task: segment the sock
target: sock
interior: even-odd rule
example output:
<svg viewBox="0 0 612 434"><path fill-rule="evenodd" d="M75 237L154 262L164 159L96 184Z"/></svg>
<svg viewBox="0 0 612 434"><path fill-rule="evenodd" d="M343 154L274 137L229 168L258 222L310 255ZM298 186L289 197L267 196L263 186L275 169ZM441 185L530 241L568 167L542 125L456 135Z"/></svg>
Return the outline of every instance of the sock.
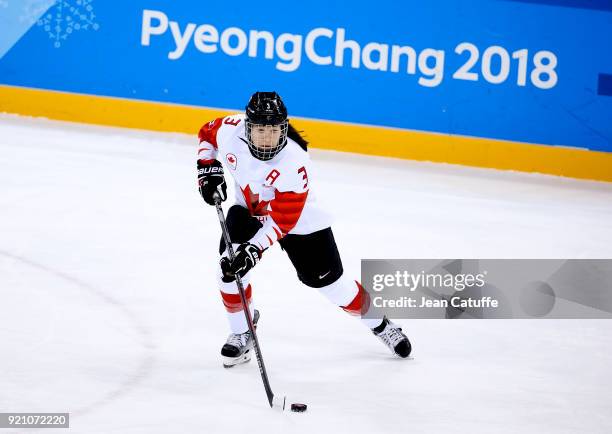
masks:
<svg viewBox="0 0 612 434"><path fill-rule="evenodd" d="M248 326L244 313L237 285L235 281L229 282L223 282L221 278L222 274L219 267L218 276L218 285L220 290L223 303L226 309L228 321L231 333L237 334L247 332ZM250 284L250 273L248 273L241 279L243 284L248 305L252 318L254 315L254 304L252 301L252 288Z"/></svg>
<svg viewBox="0 0 612 434"><path fill-rule="evenodd" d="M363 298L368 295L358 281L352 281L348 279L343 275L336 281L324 287L319 288L319 292L325 296L329 300L350 314L356 316L361 316ZM362 323L371 329L381 324L383 318L361 318Z"/></svg>

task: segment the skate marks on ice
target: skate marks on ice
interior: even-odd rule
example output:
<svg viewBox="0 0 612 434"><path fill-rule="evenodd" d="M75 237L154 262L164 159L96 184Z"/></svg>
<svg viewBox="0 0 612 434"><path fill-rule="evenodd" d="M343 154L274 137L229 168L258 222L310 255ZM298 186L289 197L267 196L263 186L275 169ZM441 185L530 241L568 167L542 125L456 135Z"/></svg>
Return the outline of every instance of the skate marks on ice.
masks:
<svg viewBox="0 0 612 434"><path fill-rule="evenodd" d="M36 262L27 258L13 254L4 250L0 250L0 258L13 263L13 268L28 270L27 274L21 271L19 279L22 280L22 276L30 276L38 274L43 277L45 283L48 283L49 277L58 279L65 285L61 294L50 294L57 299L70 292L69 287L87 295L87 304L94 304L94 309L84 315L91 315L93 311L104 310L100 307L105 306L123 317L116 328L124 324L131 329L141 353L135 369L127 375L121 371L123 379L114 379L107 378L104 385L116 383L110 390L99 397L92 396L90 402L77 407L65 408L73 416L89 413L124 396L140 385L151 374L155 361L156 344L150 330L140 320L125 304L105 293L100 289L71 275ZM37 323L46 327L43 333L47 335L45 339L53 339L59 347L63 344L62 340L74 338L70 336L57 336L54 322L58 320L57 307L53 305L47 305L46 313L54 316L45 324ZM28 297L21 290L14 300L21 304L29 302ZM29 357L38 358L36 348L28 348ZM83 372L93 365L84 360L82 364L87 366L78 366ZM74 322L69 325L77 329L83 327L82 323ZM112 366L106 374L110 376L116 367ZM29 386L25 384L20 387L27 392ZM20 306L22 313L28 310L26 306ZM62 285L58 284L52 288L57 289L62 288ZM20 405L11 399L10 405ZM74 309L76 305L69 305L69 309ZM88 357L97 357L92 352ZM87 354L78 354L82 357L87 357ZM2 285L6 292L5 281ZM3 267L5 277L7 269ZM41 318L37 318L33 321L41 321ZM7 297L3 290L3 298ZM79 384L75 386L79 388L83 386ZM39 406L35 401L32 405ZM125 329L119 332L125 334ZM60 369L60 375L65 375ZM109 320L116 321L116 317ZM56 309L55 313L49 312ZM101 325L106 328L106 323ZM52 405L63 405L56 403ZM28 396L27 400L32 401Z"/></svg>

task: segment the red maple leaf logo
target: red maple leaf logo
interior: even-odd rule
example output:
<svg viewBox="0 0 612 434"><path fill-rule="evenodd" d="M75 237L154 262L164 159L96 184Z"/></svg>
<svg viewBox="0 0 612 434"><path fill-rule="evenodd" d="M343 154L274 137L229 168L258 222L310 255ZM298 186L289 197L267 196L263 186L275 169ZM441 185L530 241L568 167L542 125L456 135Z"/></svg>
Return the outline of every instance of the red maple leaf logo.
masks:
<svg viewBox="0 0 612 434"><path fill-rule="evenodd" d="M234 157L230 155L231 156L227 156L229 157L227 158L230 163L234 163L235 162L235 158Z"/></svg>
<svg viewBox="0 0 612 434"><path fill-rule="evenodd" d="M259 201L259 194L252 192L248 184L245 189L240 188L242 192L248 207L249 211L252 216L261 216L268 215L268 207L269 201Z"/></svg>

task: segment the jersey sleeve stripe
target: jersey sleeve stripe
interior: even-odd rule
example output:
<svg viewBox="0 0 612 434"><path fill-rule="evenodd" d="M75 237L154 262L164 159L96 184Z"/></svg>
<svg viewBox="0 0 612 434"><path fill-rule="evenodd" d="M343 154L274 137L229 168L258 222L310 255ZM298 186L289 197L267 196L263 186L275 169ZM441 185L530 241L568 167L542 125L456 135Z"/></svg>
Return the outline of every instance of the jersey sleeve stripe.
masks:
<svg viewBox="0 0 612 434"><path fill-rule="evenodd" d="M273 229L277 237L277 240L282 238L283 236L284 235L280 232L279 231L276 227L273 227Z"/></svg>

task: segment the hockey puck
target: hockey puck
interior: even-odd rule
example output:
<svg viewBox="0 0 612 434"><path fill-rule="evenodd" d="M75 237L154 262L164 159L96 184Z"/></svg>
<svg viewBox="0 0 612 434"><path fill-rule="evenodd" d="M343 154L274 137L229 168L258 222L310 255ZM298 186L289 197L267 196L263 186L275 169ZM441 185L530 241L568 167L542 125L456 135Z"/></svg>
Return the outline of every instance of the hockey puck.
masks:
<svg viewBox="0 0 612 434"><path fill-rule="evenodd" d="M307 405L305 404L298 403L294 403L292 404L291 405L291 411L294 412L305 412L307 409Z"/></svg>

